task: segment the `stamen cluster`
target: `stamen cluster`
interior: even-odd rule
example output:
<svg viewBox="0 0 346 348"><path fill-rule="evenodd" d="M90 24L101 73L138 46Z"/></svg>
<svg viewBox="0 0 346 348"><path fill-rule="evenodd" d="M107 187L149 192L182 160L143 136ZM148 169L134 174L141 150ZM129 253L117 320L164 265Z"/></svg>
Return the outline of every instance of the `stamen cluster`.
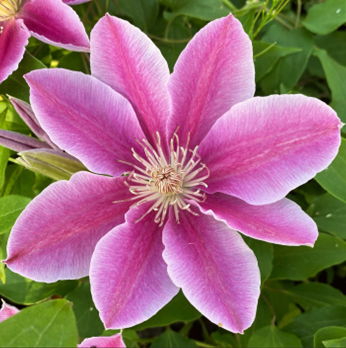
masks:
<svg viewBox="0 0 346 348"><path fill-rule="evenodd" d="M193 151L188 149L190 134L185 147L179 147L179 138L175 131L170 143L170 155L167 161L162 149L160 135L156 131L156 149L145 139L136 141L143 147L146 159L142 157L132 148L133 155L140 165L122 161L118 161L130 165L135 169L129 173L125 183L129 188L130 192L136 196L129 200L137 200L137 202L131 206L131 208L151 201L155 202L142 217L137 222L152 211L156 211L154 221L162 226L165 220L169 207L173 208L177 223L179 223L179 210L185 210L194 215L199 215L190 208L190 204L185 200L193 200L199 202L203 202L206 198L206 194L198 189L198 186L208 186L203 181L209 177L209 169L201 162L201 158L197 153L198 146L195 147ZM206 171L206 174L201 175L202 171Z"/></svg>
<svg viewBox="0 0 346 348"><path fill-rule="evenodd" d="M19 10L22 0L0 0L0 22L4 22L14 17Z"/></svg>

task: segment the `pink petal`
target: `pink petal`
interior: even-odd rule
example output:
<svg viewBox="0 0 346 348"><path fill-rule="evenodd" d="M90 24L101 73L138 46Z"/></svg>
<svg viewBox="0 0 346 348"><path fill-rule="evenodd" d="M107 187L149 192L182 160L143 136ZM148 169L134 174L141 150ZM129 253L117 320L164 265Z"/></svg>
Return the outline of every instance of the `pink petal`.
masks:
<svg viewBox="0 0 346 348"><path fill-rule="evenodd" d="M17 220L11 232L8 244L8 256L6 263L11 270L24 276L39 282L54 282L60 279L74 279L83 277L88 275L91 256L98 241L115 226L124 222L124 215L132 202L112 203L112 201L125 199L133 196L123 182L123 178L112 178L93 174L86 172L78 172L68 181L59 181L51 185L31 202Z"/></svg>
<svg viewBox="0 0 346 348"><path fill-rule="evenodd" d="M146 215L140 222L135 223L146 211L151 204L138 207L130 211L126 216L126 223L118 226L105 236L97 245L92 258L90 273L90 279L94 303L99 311L101 319L107 329L115 329L131 327L148 319L155 314L177 294L179 290L171 281L167 273L167 266L162 258L162 252L164 248L162 242L162 228L155 223L152 215Z"/></svg>
<svg viewBox="0 0 346 348"><path fill-rule="evenodd" d="M6 79L13 71L17 70L19 63L22 59L25 51L25 47L28 43L28 38L30 37L30 33L22 27L22 20L10 20L4 24L3 31L0 35L0 83Z"/></svg>
<svg viewBox="0 0 346 348"><path fill-rule="evenodd" d="M251 99L234 106L231 110L218 120L201 144L198 151L211 173L207 181L208 187L204 190L209 193L222 192L242 199L251 204L259 205L272 203L283 198L288 192L311 179L330 164L336 155L340 144L340 131L341 123L333 109L317 99L299 95L274 95L269 97L259 97Z"/></svg>
<svg viewBox="0 0 346 348"><path fill-rule="evenodd" d="M207 200L203 203L199 203L201 211L205 213L213 213L218 220L225 221L230 228L237 230L250 237L261 240L273 243L293 246L302 245L313 246L318 236L318 230L315 222L295 203L285 198L277 202L265 205L258 206L250 205L240 199L220 193L216 193L212 195L207 195Z"/></svg>
<svg viewBox="0 0 346 348"><path fill-rule="evenodd" d="M75 5L80 4L91 1L92 0L63 0L64 3L70 5Z"/></svg>
<svg viewBox="0 0 346 348"><path fill-rule="evenodd" d="M120 333L113 336L105 337L94 337L86 339L79 345L77 346L81 348L86 346L86 348L95 347L99 348L106 347L126 347L125 343L124 343L122 338L121 333Z"/></svg>
<svg viewBox="0 0 346 348"><path fill-rule="evenodd" d="M183 211L180 215L180 224L176 223L174 214L170 214L169 220L166 224L163 234L163 240L165 247L163 257L168 265L168 273L175 285L181 287L188 300L205 316L211 321L227 330L241 333L252 324L255 317L257 304L260 291L260 273L255 255L248 247L237 232L229 228L222 222L216 220L210 216L202 214L197 217Z"/></svg>
<svg viewBox="0 0 346 348"><path fill-rule="evenodd" d="M200 30L190 42L179 58L176 64L168 85L172 100L172 113L169 120L168 129L168 134L172 135L177 126L182 126L178 133L183 145L186 141L189 132L191 136L191 146L194 147L200 143L215 122L219 118L234 105L254 96L255 84L252 45L240 22L230 14L229 16L213 21Z"/></svg>
<svg viewBox="0 0 346 348"><path fill-rule="evenodd" d="M92 75L111 86L115 90L124 96L132 103L144 132L148 139L152 140L152 135L158 130L164 138L166 131L166 123L170 110L170 101L168 92L166 87L169 77L168 65L158 49L146 35L126 21L106 14L96 25L91 33L91 67Z"/></svg>
<svg viewBox="0 0 346 348"><path fill-rule="evenodd" d="M26 27L30 30L31 34L38 39L43 42L67 49L73 51L84 51L86 52L90 50L90 43L83 24L74 10L59 0L32 0L23 6L17 16L23 19Z"/></svg>
<svg viewBox="0 0 346 348"><path fill-rule="evenodd" d="M25 77L31 88L30 97L33 110L42 127L48 134L54 143L82 161L90 170L98 173L118 176L129 170L129 166L118 162L118 160L133 161L131 149L133 147L141 153L140 145L135 142L135 137L142 139L144 136L135 114L129 102L119 94L92 76L61 69L41 69L27 74Z"/></svg>
<svg viewBox="0 0 346 348"><path fill-rule="evenodd" d="M2 306L0 310L0 323L5 320L20 312L16 307L6 304L5 301L2 300Z"/></svg>

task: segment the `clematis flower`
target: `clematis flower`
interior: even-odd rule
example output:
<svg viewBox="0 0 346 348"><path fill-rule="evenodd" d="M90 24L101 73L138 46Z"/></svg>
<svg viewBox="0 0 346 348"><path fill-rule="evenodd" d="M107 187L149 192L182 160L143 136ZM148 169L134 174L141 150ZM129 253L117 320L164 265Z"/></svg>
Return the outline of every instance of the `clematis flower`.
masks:
<svg viewBox="0 0 346 348"><path fill-rule="evenodd" d="M18 310L16 307L9 305L3 300L2 301L2 306L0 310L0 323L5 320L11 317L19 312L19 308Z"/></svg>
<svg viewBox="0 0 346 348"><path fill-rule="evenodd" d="M81 347L95 347L99 348L104 347L116 347L114 348L122 347L126 347L125 343L123 341L121 333L120 333L113 336L105 337L94 337L86 339L77 347L83 348Z"/></svg>
<svg viewBox="0 0 346 348"><path fill-rule="evenodd" d="M209 320L232 332L243 332L254 321L260 289L260 276L256 257L237 231L254 238L284 245L313 245L318 235L316 224L298 205L284 197L291 190L313 178L315 174L328 166L336 155L340 144L340 120L331 108L319 100L301 95L279 95L253 98L255 87L251 42L237 19L231 15L211 22L194 37L179 57L172 76L158 48L139 30L124 20L107 15L97 23L91 34L91 76L62 69L37 70L25 76L31 88L31 105L41 125L55 144L80 160L93 173L78 172L68 181L60 181L51 185L32 201L17 220L9 239L7 265L12 270L37 281L54 282L60 279L72 279L90 275L93 299L106 328L126 328L147 320L172 299L181 288L189 301Z"/></svg>
<svg viewBox="0 0 346 348"><path fill-rule="evenodd" d="M18 64L22 60L28 40L31 35L43 42L70 50L75 51L83 51L88 52L90 48L89 40L83 25L78 16L67 4L71 5L91 0L0 0L0 83L6 79L10 74L18 68Z"/></svg>

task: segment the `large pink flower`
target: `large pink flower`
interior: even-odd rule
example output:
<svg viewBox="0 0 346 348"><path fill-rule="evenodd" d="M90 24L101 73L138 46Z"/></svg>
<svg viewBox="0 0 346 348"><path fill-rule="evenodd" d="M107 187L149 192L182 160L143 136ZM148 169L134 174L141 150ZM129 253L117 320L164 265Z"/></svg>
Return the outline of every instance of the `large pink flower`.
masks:
<svg viewBox="0 0 346 348"><path fill-rule="evenodd" d="M39 122L54 143L79 159L95 174L80 171L68 181L60 181L50 186L31 202L16 222L9 239L7 264L12 270L35 280L50 282L90 275L93 297L106 328L126 328L147 320L175 296L180 288L192 304L211 321L232 332L243 332L254 320L260 288L260 276L256 258L236 230L253 238L285 245L313 245L318 233L315 223L299 206L284 197L289 191L306 182L329 165L337 153L340 142L340 121L332 109L318 100L300 95L288 95L253 98L255 86L251 42L233 15L212 22L202 29L191 41L180 57L171 76L165 61L157 48L141 31L125 21L107 15L98 22L91 34L91 60L92 76L60 69L39 70L25 76L31 88L31 103Z"/></svg>
<svg viewBox="0 0 346 348"><path fill-rule="evenodd" d="M28 43L28 39L31 35L40 40L47 43L74 51L89 51L90 47L89 40L83 25L78 16L67 4L71 5L91 0L0 0L0 83L6 79L10 74L18 68L18 64L23 58L25 47Z"/></svg>

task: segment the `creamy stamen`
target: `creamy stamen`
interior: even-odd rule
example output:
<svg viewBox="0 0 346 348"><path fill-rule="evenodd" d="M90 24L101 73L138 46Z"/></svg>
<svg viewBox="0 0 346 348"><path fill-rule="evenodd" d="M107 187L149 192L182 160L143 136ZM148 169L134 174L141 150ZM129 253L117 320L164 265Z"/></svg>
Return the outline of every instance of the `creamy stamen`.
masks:
<svg viewBox="0 0 346 348"><path fill-rule="evenodd" d="M0 22L4 22L14 17L19 10L22 0L0 0Z"/></svg>
<svg viewBox="0 0 346 348"><path fill-rule="evenodd" d="M196 187L201 186L208 187L204 181L209 177L210 173L205 164L201 163L201 157L197 154L198 146L191 150L188 149L190 137L189 135L185 148L179 146L179 138L175 131L170 143L170 155L168 160L164 156L159 133L156 131L156 150L145 138L141 141L135 140L143 147L146 158L142 158L132 147L133 156L139 163L139 165L134 164L120 160L119 162L129 165L133 167L133 171L129 173L125 183L134 196L126 201L133 200L137 201L130 208L152 201L154 202L148 210L137 222L153 211L157 212L153 220L162 226L164 222L170 207L174 208L174 213L177 223L179 223L179 210L185 210L196 216L199 214L190 209L190 204L185 201L190 200L198 202L204 202L206 198L206 194ZM122 201L116 201L112 203L124 202ZM201 175L204 171L207 174Z"/></svg>

